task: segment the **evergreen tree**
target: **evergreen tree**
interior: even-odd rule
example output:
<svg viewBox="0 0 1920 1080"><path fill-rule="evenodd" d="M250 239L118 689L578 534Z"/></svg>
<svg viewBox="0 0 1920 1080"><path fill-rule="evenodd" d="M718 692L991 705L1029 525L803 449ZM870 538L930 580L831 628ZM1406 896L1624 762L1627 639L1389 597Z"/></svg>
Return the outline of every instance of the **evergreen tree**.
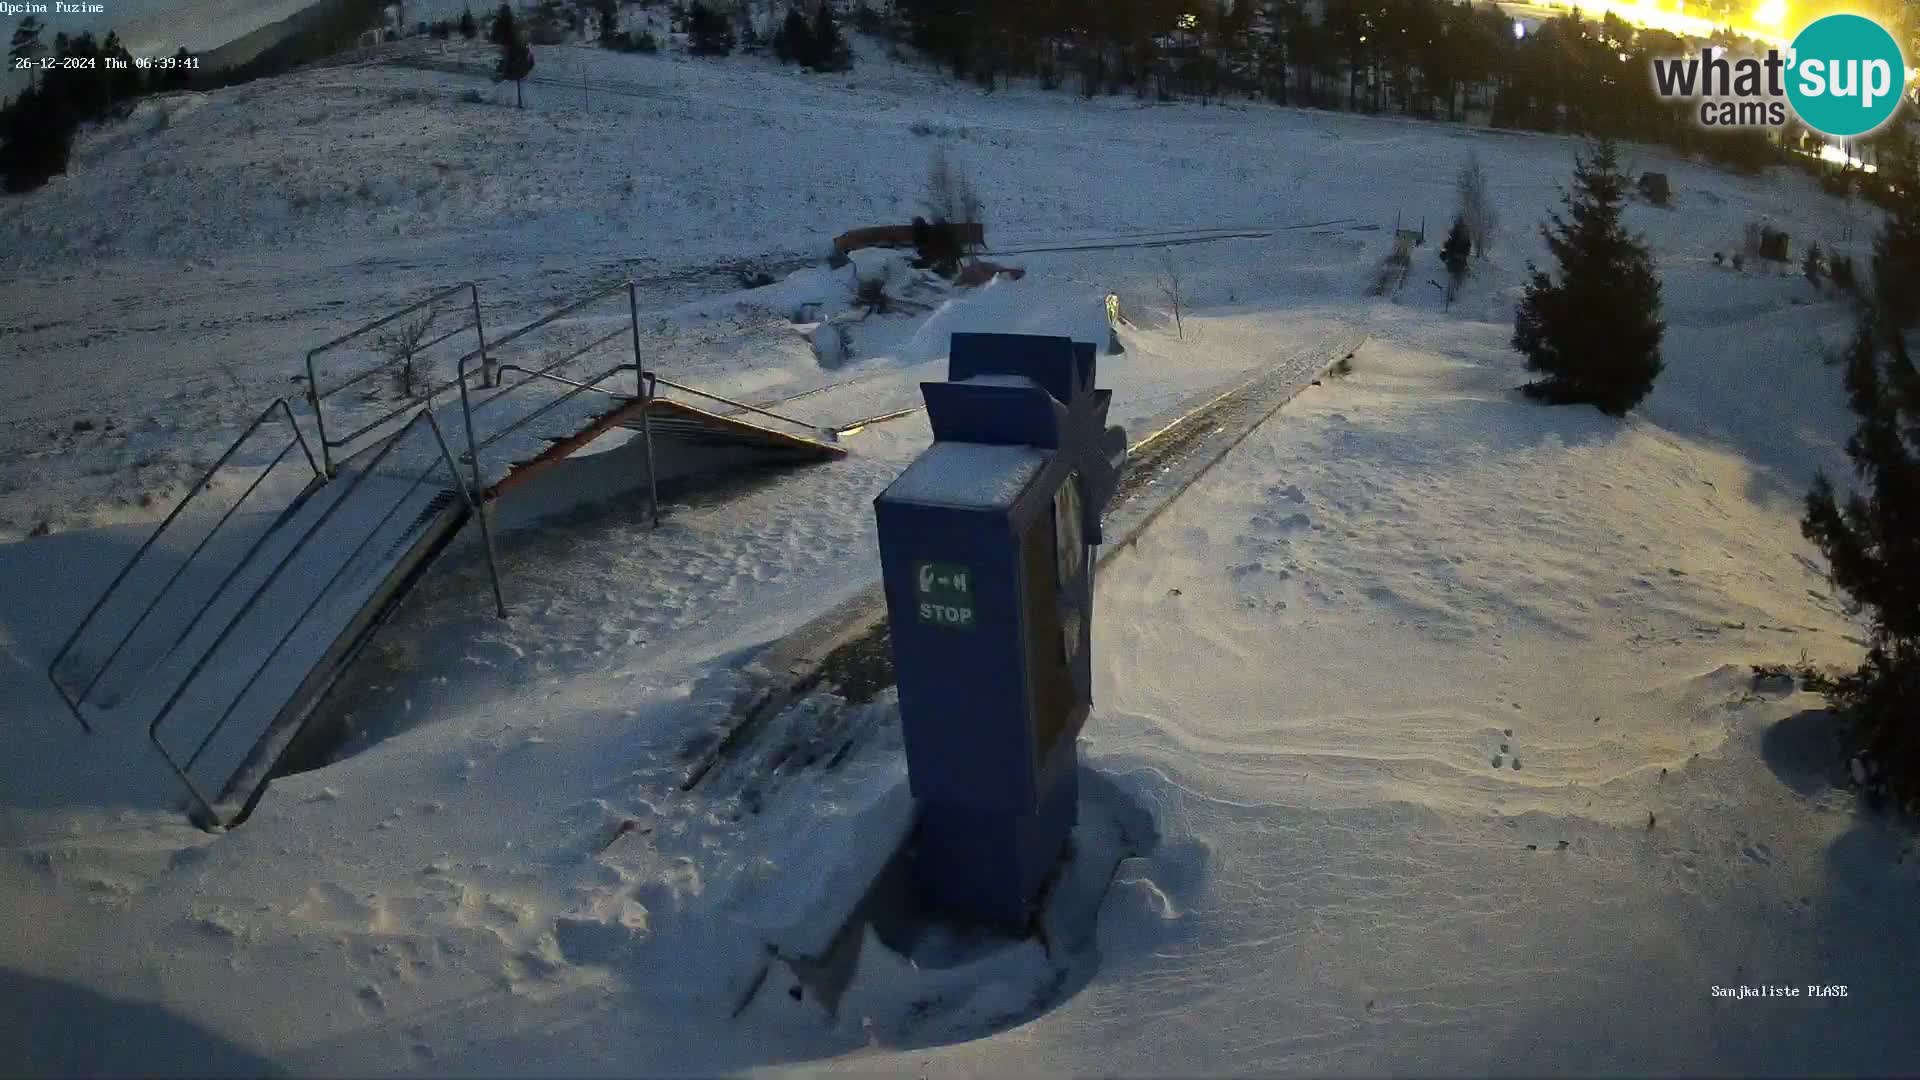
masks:
<svg viewBox="0 0 1920 1080"><path fill-rule="evenodd" d="M9 58L17 68L22 62L30 64L46 53L46 47L39 41L45 25L35 16L28 15L21 20L12 37ZM37 85L34 68L28 67L28 87Z"/></svg>
<svg viewBox="0 0 1920 1080"><path fill-rule="evenodd" d="M1920 783L1920 713L1913 709L1920 696L1920 380L1900 331L1881 311L1865 310L1847 358L1846 388L1859 425L1846 450L1867 492L1850 492L1842 505L1826 475L1818 476L1807 500L1802 532L1826 554L1833 579L1848 595L1856 611L1864 610L1870 617L1869 653L1859 670L1836 685L1835 700L1854 722L1864 748L1894 781L1911 787Z"/></svg>
<svg viewBox="0 0 1920 1080"><path fill-rule="evenodd" d="M834 19L830 4L825 0L821 0L817 9L812 29L813 64L809 65L818 70L845 70L848 65L849 49Z"/></svg>
<svg viewBox="0 0 1920 1080"><path fill-rule="evenodd" d="M1563 196L1570 220L1553 213L1541 232L1559 264L1559 282L1529 264L1530 280L1516 315L1512 346L1526 356L1528 368L1545 376L1525 388L1531 396L1553 403L1590 403L1612 416L1622 416L1646 395L1663 366L1659 349L1665 326L1659 319L1661 287L1645 244L1625 230L1621 217L1628 185L1618 166L1617 151L1611 140L1602 140L1576 161L1573 190Z"/></svg>
<svg viewBox="0 0 1920 1080"><path fill-rule="evenodd" d="M458 24L459 32L464 39L471 40L476 38L478 30L476 21L470 9L463 11Z"/></svg>
<svg viewBox="0 0 1920 1080"><path fill-rule="evenodd" d="M0 176L7 191L15 193L31 190L45 184L53 175L65 174L70 153L72 136L76 124L62 102L52 99L43 84L27 88L0 113Z"/></svg>
<svg viewBox="0 0 1920 1080"><path fill-rule="evenodd" d="M123 66L117 67L106 66L104 74L109 100L121 115L131 111L131 104L142 92L142 72L134 65L132 55L123 45L115 32L110 31L102 45L102 57L116 61Z"/></svg>
<svg viewBox="0 0 1920 1080"><path fill-rule="evenodd" d="M815 51L812 28L807 20L797 7L790 8L781 27L774 36L773 44L776 55L783 62L796 62L804 66L812 66Z"/></svg>
<svg viewBox="0 0 1920 1080"><path fill-rule="evenodd" d="M734 45L733 29L727 15L709 8L699 0L695 0L688 12L689 51L696 56L724 56L730 54Z"/></svg>
<svg viewBox="0 0 1920 1080"><path fill-rule="evenodd" d="M1920 144L1909 144L1900 156L1884 161L1881 171L1889 180L1895 194L1885 224L1875 240L1873 262L1875 296L1894 325L1904 327L1920 322Z"/></svg>
<svg viewBox="0 0 1920 1080"><path fill-rule="evenodd" d="M191 86L193 79L193 72L189 65L191 57L186 48L180 47L174 57L175 65L164 74L164 85L170 89L185 89Z"/></svg>
<svg viewBox="0 0 1920 1080"><path fill-rule="evenodd" d="M560 24L564 19L557 0L540 0L526 28L526 35L531 42L543 44L557 44L561 42Z"/></svg>
<svg viewBox="0 0 1920 1080"><path fill-rule="evenodd" d="M531 49L516 23L513 11L509 4L503 2L495 14L489 40L501 50L494 73L495 81L512 80L516 88L516 108L523 108L522 82L534 69L534 57Z"/></svg>

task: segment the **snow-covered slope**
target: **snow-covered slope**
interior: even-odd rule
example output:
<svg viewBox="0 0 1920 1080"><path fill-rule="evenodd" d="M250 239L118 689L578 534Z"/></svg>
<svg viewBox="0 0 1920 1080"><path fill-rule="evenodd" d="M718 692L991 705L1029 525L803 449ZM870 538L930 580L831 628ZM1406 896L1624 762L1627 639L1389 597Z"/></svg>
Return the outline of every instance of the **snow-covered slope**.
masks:
<svg viewBox="0 0 1920 1080"><path fill-rule="evenodd" d="M0 608L0 904L17 916L0 945L0 1057L30 1071L575 1074L830 1067L877 1073L1890 1072L1913 1062L1915 849L1835 788L1816 701L1749 675L1747 663L1856 657L1855 633L1794 523L1814 468L1838 469L1848 425L1835 372L1818 361L1850 316L1798 278L1711 265L1763 214L1826 246L1848 215L1795 176L1743 180L1672 161L1676 209L1631 208L1666 280L1667 374L1627 422L1521 402L1506 336L1537 219L1572 164L1570 141L1260 108L1162 107L958 88L872 55L849 76L821 80L740 58L717 64L548 49L540 74L586 64L590 86L533 84L526 112L459 100L484 80L394 67L337 69L169 103L170 123L96 133L72 177L0 210L12 238L6 368L20 380L0 443L0 508L16 531L64 502L54 536L0 545L0 570L26 600ZM850 461L683 501L657 533L626 503L505 538L511 621L488 615L478 556L456 550L398 614L333 703L359 735L329 767L279 781L246 826L215 838L184 825L138 731L81 740L38 670L141 530L87 525L157 517L193 460L292 376L304 347L431 285L478 278L505 325L595 280L646 276L648 362L712 387L768 400L831 385L784 407L825 423L911 406L953 328L1098 332L1109 292L1128 319L1100 374L1134 431L1266 363L1366 332L1352 375L1311 389L1240 446L1102 573L1087 758L1103 797L1153 820L1154 847L1124 867L1087 953L937 941L909 961L873 941L832 1016L765 951L818 940L897 839L908 808L890 696L853 710L816 698L771 732L790 769L737 768L688 794L678 782L745 684L740 654L874 580L869 500L928 439L918 417L849 435ZM846 272L808 268L749 292L695 270L813 253L840 229L910 215L936 141L981 181L995 247L1062 246L1174 228L1333 224L1217 243L1020 255L1028 276L852 324L853 357L822 369L802 336L852 290ZM1505 227L1459 303L1441 310L1431 245L1397 300L1362 295L1396 217L1437 230L1468 147L1487 162ZM1713 986L1846 984L1847 998L1725 1000ZM1181 280L1182 321L1168 311L1168 255Z"/></svg>
<svg viewBox="0 0 1920 1080"><path fill-rule="evenodd" d="M159 426L173 442L209 451L289 384L305 349L445 284L477 279L494 325L507 327L596 283L638 276L651 309L730 289L742 265L784 270L823 251L829 238L852 226L906 219L919 209L928 157L937 145L971 175L986 200L989 241L998 248L1196 227L1282 226L1349 218L1384 229L1397 218L1441 228L1458 159L1471 147L1498 161L1491 180L1509 212L1510 262L1536 251L1530 226L1567 170L1568 140L1492 134L1435 125L1237 106L1171 108L1008 89L984 95L868 49L847 76L808 76L753 57L711 61L543 47L525 111L505 107L512 89L488 82L486 49L455 40L422 62L453 65L469 75L377 64L324 69L215 92L145 101L133 118L82 137L71 174L24 198L0 199L0 279L7 287L0 350L12 378L0 453L54 452L39 465L73 481L56 491L0 492L0 528L22 534L43 519L85 518L98 505L139 517L138 495L85 476L124 458L128 431ZM1664 163L1678 189L1676 210L1656 217L1668 266L1703 267L1714 250L1732 250L1749 221L1767 215L1827 247L1848 225L1841 207L1815 200L1804 177L1741 182L1691 165ZM1162 304L1157 254L1098 258L1089 283ZM155 459L148 484L158 517L192 469ZM1348 292L1352 267L1319 261L1326 287ZM1369 265L1379 255L1357 236L1348 262ZM1293 248L1277 245L1269 268L1293 270ZM1743 287L1727 300L1772 304Z"/></svg>

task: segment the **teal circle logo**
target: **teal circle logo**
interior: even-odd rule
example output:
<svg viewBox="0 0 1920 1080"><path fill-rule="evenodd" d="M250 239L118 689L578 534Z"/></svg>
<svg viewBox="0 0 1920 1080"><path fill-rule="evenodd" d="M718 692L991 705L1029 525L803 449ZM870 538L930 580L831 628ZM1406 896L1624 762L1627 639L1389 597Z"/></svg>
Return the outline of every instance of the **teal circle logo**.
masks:
<svg viewBox="0 0 1920 1080"><path fill-rule="evenodd" d="M1809 128L1834 137L1850 137L1870 132L1885 123L1894 113L1904 94L1907 68L1900 47L1892 35L1877 23L1858 15L1835 14L1813 21L1794 38L1789 58L1787 95L1797 115Z"/></svg>

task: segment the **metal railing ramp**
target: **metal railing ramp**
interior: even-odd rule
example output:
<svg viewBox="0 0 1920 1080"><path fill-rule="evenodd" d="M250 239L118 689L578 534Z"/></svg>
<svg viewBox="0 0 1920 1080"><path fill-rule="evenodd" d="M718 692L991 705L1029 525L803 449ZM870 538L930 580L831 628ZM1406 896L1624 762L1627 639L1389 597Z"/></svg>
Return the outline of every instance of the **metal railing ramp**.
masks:
<svg viewBox="0 0 1920 1080"><path fill-rule="evenodd" d="M415 572L473 512L448 456L437 470L385 470L393 450L419 442L444 443L430 416L419 413L386 443L388 454L362 468L344 468L329 480L306 454L306 443L285 401L275 401L137 552L67 640L48 670L56 689L85 728L141 726L209 823L227 824L251 807L234 783L253 761L276 761L281 747L269 735L294 729ZM264 463L249 464L245 452L263 442L280 444ZM245 486L218 483L234 473L254 476Z"/></svg>
<svg viewBox="0 0 1920 1080"><path fill-rule="evenodd" d="M262 411L130 558L51 661L48 677L84 729L146 730L147 737L190 795L198 821L223 828L246 817L329 689L431 562L470 520L481 522L497 612L507 615L494 552L489 506L606 432L629 427L645 439L644 485L658 521L654 440L747 448L777 459L831 460L845 455L830 434L804 422L661 378L639 365L638 313L633 285L624 283L565 306L488 343L475 286L456 286L344 335L308 353L304 412L282 398ZM472 336L473 346L449 362L431 364L431 349ZM397 402L378 388L395 373L404 373L406 390ZM610 318L593 307L624 293L623 310ZM449 309L462 313L447 327L438 322Z"/></svg>

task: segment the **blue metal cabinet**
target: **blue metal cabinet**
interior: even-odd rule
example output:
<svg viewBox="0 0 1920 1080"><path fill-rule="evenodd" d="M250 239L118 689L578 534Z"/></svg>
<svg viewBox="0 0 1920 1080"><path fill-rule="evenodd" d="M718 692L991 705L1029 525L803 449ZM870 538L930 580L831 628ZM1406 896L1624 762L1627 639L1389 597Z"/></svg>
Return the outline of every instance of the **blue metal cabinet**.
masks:
<svg viewBox="0 0 1920 1080"><path fill-rule="evenodd" d="M1001 924L1021 926L1073 827L1077 798L1077 737L1091 706L1092 553L1124 453L1124 433L1105 424L1111 392L1094 389L1094 347L1062 338L957 333L952 339L949 382L922 385L936 441L875 502L911 787L921 809L914 868L928 900L941 909Z"/></svg>

